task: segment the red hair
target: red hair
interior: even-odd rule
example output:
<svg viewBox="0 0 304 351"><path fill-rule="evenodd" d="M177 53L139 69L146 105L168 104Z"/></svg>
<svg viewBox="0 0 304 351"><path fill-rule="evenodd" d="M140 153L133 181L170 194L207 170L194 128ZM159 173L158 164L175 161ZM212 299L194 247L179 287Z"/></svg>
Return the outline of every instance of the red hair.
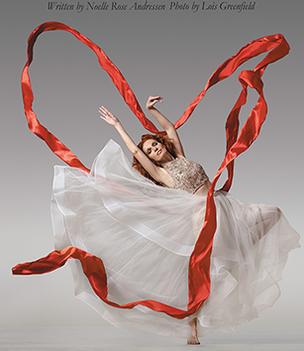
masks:
<svg viewBox="0 0 304 351"><path fill-rule="evenodd" d="M166 148L169 153L176 159L177 155L175 147L173 143L170 138L166 135L160 136L162 135L152 134L145 134L141 136L141 140L137 145L143 152L143 145L145 141L149 139L153 139L163 144ZM162 186L164 185L158 182L151 176L150 175L136 158L137 157L133 156L132 164L132 168L136 169L140 174L151 180L156 184ZM152 162L158 166L161 166L161 163L152 159L150 159Z"/></svg>

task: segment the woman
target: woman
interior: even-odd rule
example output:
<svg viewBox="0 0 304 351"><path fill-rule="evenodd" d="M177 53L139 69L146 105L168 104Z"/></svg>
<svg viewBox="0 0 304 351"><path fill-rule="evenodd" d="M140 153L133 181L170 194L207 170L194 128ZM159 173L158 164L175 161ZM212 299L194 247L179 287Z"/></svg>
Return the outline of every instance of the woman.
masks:
<svg viewBox="0 0 304 351"><path fill-rule="evenodd" d="M75 295L96 310L106 320L117 327L134 328L168 336L187 337L188 344L199 344L198 337L212 330L232 331L238 324L257 318L263 310L273 305L280 295L279 282L290 251L300 246L299 242L300 236L290 225L280 209L272 205L243 203L221 190L213 192L216 209L216 229L212 242L212 252L207 274L203 265L194 273L210 279L210 291L189 268L194 250L205 257L205 251L200 251L202 245L196 245L204 222L207 197L210 182L201 165L185 158L183 149L177 134L172 125L153 105L162 98L158 96L148 98L147 107L167 132L167 136L153 135L144 135L138 146L133 142L118 120L104 107L100 108L101 118L115 127L133 155L133 168L125 156L120 146L111 139L96 157L89 174L77 167L55 165L51 206L52 225L55 239L55 250L41 259L16 265L13 269L13 274L41 274L60 268L70 258L77 258L69 261L75 283ZM194 312L186 314L192 294L191 285L193 281L207 297ZM182 318L175 318L168 310L182 311Z"/></svg>
<svg viewBox="0 0 304 351"><path fill-rule="evenodd" d="M259 312L274 303L279 295L279 289L277 283L287 259L288 252L293 248L299 247L299 236L289 225L280 209L273 206L261 204L244 204L234 199L223 191L217 191L215 195L218 215L218 228L215 236L211 270L212 290L210 296L200 311L191 318L186 318L191 327L191 332L187 340L187 344L199 344L197 326L204 330L214 327L227 329L247 320L257 317ZM143 134L141 142L137 146L126 132L117 118L102 105L99 110L102 119L114 126L133 155L133 167L144 176L160 186L182 190L197 196L193 197L201 200L191 205L194 209L192 219L193 233L198 235L202 223L206 195L211 184L201 165L186 159L183 148L177 133L172 123L153 106L163 99L159 96L150 96L145 106L158 121L167 134L167 138L156 135Z"/></svg>
<svg viewBox="0 0 304 351"><path fill-rule="evenodd" d="M166 169L166 164L177 158L185 158L183 148L178 135L172 123L154 107L155 103L161 101L161 96L150 96L147 101L146 107L153 114L167 134L171 141L156 135L151 135L147 134L143 136L141 141L137 146L132 140L126 132L117 118L102 105L99 110L101 117L108 123L114 126L121 136L128 148L134 156L133 161L133 167L146 177L153 180L156 184L166 186L170 188L177 187L175 181ZM206 194L211 183L201 167L202 173L199 178L197 171L190 180L192 184L196 181L196 189L192 192L197 195ZM190 322L192 330L191 336L187 340L188 344L199 344L197 333L197 319L195 318Z"/></svg>

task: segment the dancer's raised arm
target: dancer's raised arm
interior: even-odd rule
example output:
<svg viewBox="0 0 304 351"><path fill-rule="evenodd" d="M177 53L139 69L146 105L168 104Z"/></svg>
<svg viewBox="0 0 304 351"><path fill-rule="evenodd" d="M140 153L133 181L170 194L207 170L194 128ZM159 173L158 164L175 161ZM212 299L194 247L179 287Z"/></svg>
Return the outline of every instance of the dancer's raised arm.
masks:
<svg viewBox="0 0 304 351"><path fill-rule="evenodd" d="M158 182L164 182L164 177L162 169L154 164L149 158L135 143L129 135L125 130L118 118L115 116L108 110L102 105L99 109L100 117L105 120L108 124L113 125L120 135L123 140L130 151L136 158L150 175L154 179Z"/></svg>
<svg viewBox="0 0 304 351"><path fill-rule="evenodd" d="M162 113L155 108L154 104L164 99L160 96L149 96L146 103L146 107L148 110L156 119L164 130L165 130L168 136L172 141L174 145L177 152L177 155L180 155L185 156L182 144L177 132L172 122L167 119Z"/></svg>

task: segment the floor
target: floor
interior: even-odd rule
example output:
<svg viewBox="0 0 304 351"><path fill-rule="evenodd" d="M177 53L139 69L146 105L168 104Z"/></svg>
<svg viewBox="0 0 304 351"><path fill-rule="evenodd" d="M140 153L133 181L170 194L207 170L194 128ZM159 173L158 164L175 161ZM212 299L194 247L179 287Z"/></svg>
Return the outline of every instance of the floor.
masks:
<svg viewBox="0 0 304 351"><path fill-rule="evenodd" d="M182 339L171 339L164 337L157 337L145 334L138 335L125 333L115 333L115 329L104 329L100 330L93 326L86 329L57 327L48 327L13 329L4 329L0 330L0 350L11 351L33 351L37 350L42 351L48 351L52 350L57 351L109 351L128 350L137 351L141 350L146 351L165 351L197 349L216 351L299 351L304 350L304 342L294 341L290 342L265 340L257 343L253 340L244 340L230 341L212 339L202 340L200 345L186 345L186 341Z"/></svg>

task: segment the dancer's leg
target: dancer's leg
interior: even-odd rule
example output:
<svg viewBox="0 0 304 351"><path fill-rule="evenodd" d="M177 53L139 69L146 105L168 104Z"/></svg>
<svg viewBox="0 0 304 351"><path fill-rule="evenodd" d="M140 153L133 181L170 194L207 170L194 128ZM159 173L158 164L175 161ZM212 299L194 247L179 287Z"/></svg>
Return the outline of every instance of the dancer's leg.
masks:
<svg viewBox="0 0 304 351"><path fill-rule="evenodd" d="M189 323L191 327L191 334L187 339L187 344L196 344L194 345L200 344L200 342L197 335L197 319L195 316Z"/></svg>

